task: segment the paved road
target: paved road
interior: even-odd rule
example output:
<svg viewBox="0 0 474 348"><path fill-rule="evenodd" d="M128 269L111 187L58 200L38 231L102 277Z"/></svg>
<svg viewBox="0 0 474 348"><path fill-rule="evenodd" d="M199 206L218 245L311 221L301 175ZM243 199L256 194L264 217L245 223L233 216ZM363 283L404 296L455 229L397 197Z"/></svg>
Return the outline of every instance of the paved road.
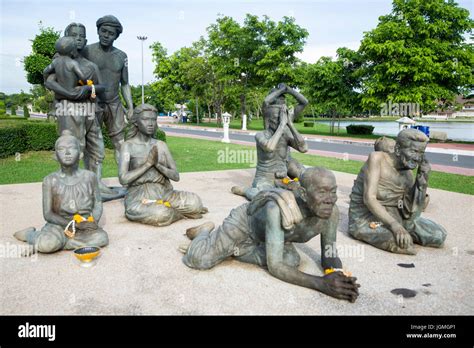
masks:
<svg viewBox="0 0 474 348"><path fill-rule="evenodd" d="M373 147L365 145L331 143L312 141L308 141L308 147L313 150L328 151L342 153L346 153L354 155L364 155L366 156L373 151ZM465 168L474 169L474 156L457 155L457 161L453 160L454 155L448 154L426 152L426 155L430 163L440 165ZM222 131L209 131L189 129L180 129L169 127L162 125L159 127L168 133L173 133L186 134L198 136L203 136L215 138L222 138ZM230 132L230 139L238 141L254 142L254 136L246 134Z"/></svg>

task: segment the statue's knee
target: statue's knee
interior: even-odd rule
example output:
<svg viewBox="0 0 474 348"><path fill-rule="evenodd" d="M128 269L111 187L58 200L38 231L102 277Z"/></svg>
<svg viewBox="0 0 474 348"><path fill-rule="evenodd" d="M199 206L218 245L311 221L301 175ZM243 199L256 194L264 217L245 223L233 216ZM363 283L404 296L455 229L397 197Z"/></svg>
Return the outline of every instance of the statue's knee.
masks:
<svg viewBox="0 0 474 348"><path fill-rule="evenodd" d="M38 237L38 238L36 242L36 247L39 252L46 253L51 253L57 251L63 247L62 243L60 239L54 235L50 234L43 234Z"/></svg>

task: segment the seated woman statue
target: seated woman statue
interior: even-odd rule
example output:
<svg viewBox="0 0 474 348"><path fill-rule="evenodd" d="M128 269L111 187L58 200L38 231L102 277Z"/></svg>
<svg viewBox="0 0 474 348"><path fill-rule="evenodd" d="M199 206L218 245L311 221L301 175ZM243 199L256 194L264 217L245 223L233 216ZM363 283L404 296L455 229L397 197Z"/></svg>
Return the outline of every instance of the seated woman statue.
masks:
<svg viewBox="0 0 474 348"><path fill-rule="evenodd" d="M52 253L63 249L68 250L86 246L102 247L108 245L108 234L97 225L102 215L102 203L96 175L91 171L79 169L79 162L82 155L80 141L69 131L65 129L55 143L56 157L61 166L60 170L45 177L43 181L43 213L46 223L42 229L38 231L32 227L14 233L15 238L33 245L33 250L44 253Z"/></svg>
<svg viewBox="0 0 474 348"><path fill-rule="evenodd" d="M413 255L417 253L414 244L432 247L442 247L447 235L445 228L432 220L421 217L422 210L426 207L428 180L431 167L425 156L425 150L429 139L425 134L415 129L405 129L399 133L392 151L389 146L384 150L372 152L356 178L350 197L349 218L349 233L355 238L370 244L380 249L396 253ZM411 172L417 170L415 179Z"/></svg>
<svg viewBox="0 0 474 348"><path fill-rule="evenodd" d="M126 216L129 220L157 226L166 226L180 219L187 218L196 219L201 218L203 213L208 211L202 204L200 197L193 193L174 190L169 180L179 181L179 174L171 154L165 142L160 141L154 138L157 128L157 115L156 110L152 105L144 104L135 109L131 119L132 127L128 133L120 151L119 178L121 184L129 188L124 200Z"/></svg>

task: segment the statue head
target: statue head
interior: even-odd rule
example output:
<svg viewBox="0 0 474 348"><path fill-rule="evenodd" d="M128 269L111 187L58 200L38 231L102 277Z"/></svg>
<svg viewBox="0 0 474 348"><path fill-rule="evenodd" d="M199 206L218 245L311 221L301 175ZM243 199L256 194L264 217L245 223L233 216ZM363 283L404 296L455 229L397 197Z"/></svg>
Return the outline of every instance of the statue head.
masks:
<svg viewBox="0 0 474 348"><path fill-rule="evenodd" d="M270 129L274 131L277 129L280 123L280 112L281 108L286 108L286 103L285 94L282 94L274 101L268 106L271 108L277 108L279 112L272 112L265 115L264 113L264 128L266 129ZM274 88L270 91L269 95L270 94L278 90L280 88ZM280 85L277 86L280 87Z"/></svg>
<svg viewBox="0 0 474 348"><path fill-rule="evenodd" d="M317 216L324 219L328 219L332 214L337 198L337 186L335 177L333 173L327 169L322 167L311 167L304 171L300 180L301 184L300 192L302 197L306 202L310 210Z"/></svg>
<svg viewBox="0 0 474 348"><path fill-rule="evenodd" d="M132 127L127 134L127 139L133 138L138 132L148 136L154 137L156 133L157 127L157 109L153 106L149 104L142 104L134 109L133 115L130 120Z"/></svg>
<svg viewBox="0 0 474 348"><path fill-rule="evenodd" d="M71 37L75 39L76 41L76 46L78 51L82 50L85 46L87 44L86 33L86 29L84 25L80 23L71 23L65 28L64 32L64 36L67 37Z"/></svg>
<svg viewBox="0 0 474 348"><path fill-rule="evenodd" d="M61 165L63 167L68 167L78 165L79 161L82 157L81 146L79 141L76 137L72 135L72 132L68 130L64 130L61 135L56 141L55 146L55 155L57 160Z"/></svg>
<svg viewBox="0 0 474 348"><path fill-rule="evenodd" d="M122 25L116 17L112 15L107 15L98 19L96 23L98 33L99 37L99 41L102 46L107 47L112 46L114 41L118 38L121 33L122 33L123 29Z"/></svg>
<svg viewBox="0 0 474 348"><path fill-rule="evenodd" d="M60 54L62 56L68 56L73 57L73 58L77 56L77 52L76 43L73 37L60 37L56 42L55 46L56 52Z"/></svg>
<svg viewBox="0 0 474 348"><path fill-rule="evenodd" d="M396 142L392 139L384 136L379 138L375 141L374 148L375 151L382 151L388 153L394 153L395 146Z"/></svg>
<svg viewBox="0 0 474 348"><path fill-rule="evenodd" d="M394 151L395 155L398 159L399 164L401 168L406 169L414 169L422 162L427 144L429 140L427 136L422 132L416 129L404 129L399 133L397 137Z"/></svg>

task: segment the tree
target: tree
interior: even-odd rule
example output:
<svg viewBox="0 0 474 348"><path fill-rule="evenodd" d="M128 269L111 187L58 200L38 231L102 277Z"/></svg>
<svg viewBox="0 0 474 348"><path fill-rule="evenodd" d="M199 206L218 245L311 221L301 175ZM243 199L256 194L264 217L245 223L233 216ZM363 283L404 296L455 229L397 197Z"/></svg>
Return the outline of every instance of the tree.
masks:
<svg viewBox="0 0 474 348"><path fill-rule="evenodd" d="M23 109L24 118L27 118L27 120L30 116L29 110L27 106L25 105L24 104Z"/></svg>
<svg viewBox="0 0 474 348"><path fill-rule="evenodd" d="M339 54L338 59L334 60L330 57L322 57L314 64L306 64L305 83L303 88L303 92L307 97L317 113L329 114L333 119L331 126L331 132L333 132L334 124L334 120L336 116L353 114L358 107L359 101L359 95L355 90L359 81L354 76L350 62L346 60L350 50L344 48L338 50Z"/></svg>
<svg viewBox="0 0 474 348"><path fill-rule="evenodd" d="M267 15L261 18L247 13L242 26L231 17L226 16L218 18L216 22L208 27L208 44L206 49L212 66L221 84L231 89L236 93L240 94L241 114L246 113L246 97L248 92L256 88L264 87L268 89L275 86L281 81L294 86L296 77L294 69L299 62L295 53L302 52L308 32L296 24L294 18L284 17L282 21L274 22Z"/></svg>
<svg viewBox="0 0 474 348"><path fill-rule="evenodd" d="M437 101L448 102L473 84L472 66L474 66L474 51L472 46L465 42L464 35L473 28L474 21L469 17L469 11L460 7L452 0L394 0L392 12L379 18L379 23L375 29L365 33L359 51L366 63L361 67L362 87L362 104L365 109L380 109L381 103L396 102L419 103L424 113L432 110L437 106Z"/></svg>
<svg viewBox="0 0 474 348"><path fill-rule="evenodd" d="M43 77L43 70L50 64L55 53L55 43L59 38L60 32L56 31L51 27L43 28L41 21L39 26L40 32L32 41L32 53L28 56L24 58L24 68L27 73L27 81L32 84L44 84Z"/></svg>
<svg viewBox="0 0 474 348"><path fill-rule="evenodd" d="M201 38L189 47L184 47L169 56L166 50L159 42L152 44L156 81L152 85L154 92L159 94L166 108L178 102L194 100L194 104L206 107L210 115L211 111L218 113L218 121L224 108L235 115L240 107L240 114L245 113L247 108L246 102L247 96L256 97L254 91L259 90L257 94L262 95L262 89L267 90L282 81L292 85L296 84L294 69L299 62L295 55L303 50L305 40L308 34L306 30L298 26L293 18L285 17L278 24L265 16L261 18L248 14L242 25L229 16L222 16L207 28L207 38Z"/></svg>

